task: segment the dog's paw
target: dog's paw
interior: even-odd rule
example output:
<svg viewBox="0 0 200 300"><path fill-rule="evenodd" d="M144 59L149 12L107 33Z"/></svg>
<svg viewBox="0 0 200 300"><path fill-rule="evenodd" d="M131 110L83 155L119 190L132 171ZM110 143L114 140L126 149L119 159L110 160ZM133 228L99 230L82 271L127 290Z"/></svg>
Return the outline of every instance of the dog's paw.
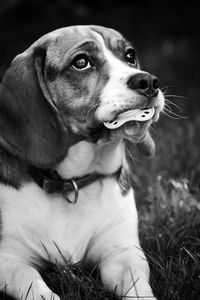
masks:
<svg viewBox="0 0 200 300"><path fill-rule="evenodd" d="M139 295L136 291L136 293L131 293L133 292L129 293L124 297L123 296L123 300L157 300L151 292L147 294L146 293L144 294L140 293Z"/></svg>
<svg viewBox="0 0 200 300"><path fill-rule="evenodd" d="M133 286L129 290L123 299L130 300L150 300L157 300L153 294L153 293L149 284L147 281L143 280L139 279L141 280L139 280L133 284Z"/></svg>
<svg viewBox="0 0 200 300"><path fill-rule="evenodd" d="M153 295L152 293L147 296L135 294L133 295L134 294L129 295L125 295L127 296L123 297L123 300L157 300Z"/></svg>

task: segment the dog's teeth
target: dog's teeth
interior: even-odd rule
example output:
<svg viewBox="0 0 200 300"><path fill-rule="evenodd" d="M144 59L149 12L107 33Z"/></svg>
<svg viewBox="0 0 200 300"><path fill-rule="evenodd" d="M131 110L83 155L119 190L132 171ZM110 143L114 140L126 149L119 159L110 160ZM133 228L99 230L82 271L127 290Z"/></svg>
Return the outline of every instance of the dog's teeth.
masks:
<svg viewBox="0 0 200 300"><path fill-rule="evenodd" d="M154 116L155 110L154 108L149 108L151 109L140 109L130 110L125 112L118 115L116 119L111 121L112 122L104 122L105 127L109 128L110 129L115 129L121 126L125 123L129 121L139 121L141 122L146 121L150 119Z"/></svg>

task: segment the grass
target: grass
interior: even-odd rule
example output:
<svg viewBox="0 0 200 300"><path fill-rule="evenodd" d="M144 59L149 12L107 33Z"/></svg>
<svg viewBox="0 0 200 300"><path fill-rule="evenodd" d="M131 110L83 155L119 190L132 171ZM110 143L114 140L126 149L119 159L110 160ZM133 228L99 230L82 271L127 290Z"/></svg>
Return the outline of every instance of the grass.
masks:
<svg viewBox="0 0 200 300"><path fill-rule="evenodd" d="M198 133L200 126L200 117L196 116L191 120L182 120L176 121L163 119L153 134L157 147L157 154L155 160L144 160L138 155L136 160L134 160L133 165L134 171L133 182L136 192L137 203L139 214L139 230L141 243L150 265L151 271L151 285L158 300L200 300L200 183L199 179L200 175L200 164L199 153L200 137L198 137ZM105 290L102 285L96 269L91 272L85 270L83 266L79 264L75 265L66 264L63 268L57 265L49 265L43 274L45 279L51 288L60 295L62 300L69 300L73 299L80 300L89 300L102 299L110 300L118 299L114 294ZM129 151L135 156L135 149L129 144ZM2 294L1 299L8 299Z"/></svg>
<svg viewBox="0 0 200 300"><path fill-rule="evenodd" d="M154 161L146 161L139 167L136 165L141 164L140 160L135 163L137 174L137 186L136 190L138 207L140 218L140 222L139 227L142 246L145 251L151 267L151 284L155 294L159 300L194 300L200 299L200 195L199 191L200 185L199 177L200 173L200 165L199 152L200 138L198 134L200 119L197 115L191 120L177 121L167 120L163 120L162 127L157 129L154 135L157 147L157 155Z"/></svg>
<svg viewBox="0 0 200 300"><path fill-rule="evenodd" d="M151 267L151 282L154 292L158 299L175 300L193 300L200 296L200 205L189 191L186 185L185 181L170 179L167 181L159 176L152 190L150 198L152 198L154 204L150 205L149 214L142 215L140 221L140 235L142 243L142 247L144 248Z"/></svg>

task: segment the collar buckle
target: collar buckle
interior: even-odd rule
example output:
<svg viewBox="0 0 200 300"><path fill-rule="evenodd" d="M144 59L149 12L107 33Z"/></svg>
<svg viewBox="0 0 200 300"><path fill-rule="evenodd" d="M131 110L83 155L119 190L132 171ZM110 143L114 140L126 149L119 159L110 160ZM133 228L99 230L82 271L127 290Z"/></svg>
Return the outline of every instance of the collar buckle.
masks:
<svg viewBox="0 0 200 300"><path fill-rule="evenodd" d="M68 195L69 193L69 182L64 182L63 188L63 192L62 193L65 200L71 204L75 204L77 202L79 193L79 189L77 184L75 180L71 179L70 181L72 185L73 189L71 192L74 192L74 198L75 199L71 200Z"/></svg>

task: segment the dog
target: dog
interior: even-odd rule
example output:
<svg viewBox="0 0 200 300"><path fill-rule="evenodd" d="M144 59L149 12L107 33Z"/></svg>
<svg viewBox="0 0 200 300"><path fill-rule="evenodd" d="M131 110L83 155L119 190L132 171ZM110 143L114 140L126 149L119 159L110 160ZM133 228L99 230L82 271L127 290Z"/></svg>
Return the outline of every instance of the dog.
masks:
<svg viewBox="0 0 200 300"><path fill-rule="evenodd" d="M43 261L49 260L63 264L63 257L75 263L81 261L87 264L98 264L102 281L105 287L128 299L155 299L149 283L149 266L140 245L138 235L138 220L133 190L130 183L130 168L126 158L125 140L130 139L146 155L154 153L154 143L149 133L150 125L157 121L164 106L164 97L159 87L158 78L140 69L134 47L117 31L99 26L72 26L59 29L45 35L35 42L24 52L15 57L3 78L0 89L0 235L0 289L6 288L7 293L19 299L28 300L51 299L60 300L59 296L52 292L42 278L38 270ZM132 120L113 130L107 128L104 122L110 122L129 110L154 109L153 117L143 122Z"/></svg>

